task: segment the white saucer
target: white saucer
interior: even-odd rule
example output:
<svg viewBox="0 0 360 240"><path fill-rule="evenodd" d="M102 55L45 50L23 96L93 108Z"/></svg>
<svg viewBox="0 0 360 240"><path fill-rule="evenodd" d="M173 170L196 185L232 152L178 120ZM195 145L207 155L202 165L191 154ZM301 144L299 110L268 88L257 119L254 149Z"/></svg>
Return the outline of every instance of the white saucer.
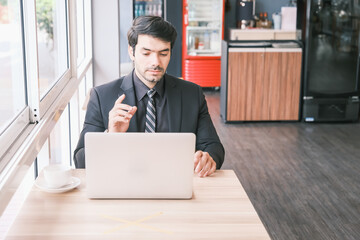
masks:
<svg viewBox="0 0 360 240"><path fill-rule="evenodd" d="M52 188L48 187L43 177L38 177L35 181L35 186L39 188L41 190L50 193L60 193L68 191L75 188L80 185L81 182L79 178L75 177L71 177L70 182L66 185L62 187L58 188Z"/></svg>

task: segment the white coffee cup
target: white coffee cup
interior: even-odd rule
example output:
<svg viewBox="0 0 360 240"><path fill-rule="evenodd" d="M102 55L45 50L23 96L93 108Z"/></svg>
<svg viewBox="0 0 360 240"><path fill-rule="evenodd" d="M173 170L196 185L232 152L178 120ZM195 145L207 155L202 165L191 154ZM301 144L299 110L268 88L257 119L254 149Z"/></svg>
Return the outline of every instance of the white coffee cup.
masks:
<svg viewBox="0 0 360 240"><path fill-rule="evenodd" d="M66 185L70 182L71 178L71 167L60 164L50 164L44 168L43 172L46 183L49 188L59 188Z"/></svg>

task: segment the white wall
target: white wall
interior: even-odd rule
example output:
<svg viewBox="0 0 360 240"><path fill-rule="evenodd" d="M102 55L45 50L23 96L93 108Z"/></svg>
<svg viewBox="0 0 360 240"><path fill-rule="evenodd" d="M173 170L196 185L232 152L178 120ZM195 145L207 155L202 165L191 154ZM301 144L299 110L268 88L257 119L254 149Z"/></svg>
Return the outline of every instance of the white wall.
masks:
<svg viewBox="0 0 360 240"><path fill-rule="evenodd" d="M116 79L120 77L120 42L119 9L119 0L108 0L104 1L100 0L92 0L92 21L93 27L92 31L93 37L93 71L94 85L97 86Z"/></svg>

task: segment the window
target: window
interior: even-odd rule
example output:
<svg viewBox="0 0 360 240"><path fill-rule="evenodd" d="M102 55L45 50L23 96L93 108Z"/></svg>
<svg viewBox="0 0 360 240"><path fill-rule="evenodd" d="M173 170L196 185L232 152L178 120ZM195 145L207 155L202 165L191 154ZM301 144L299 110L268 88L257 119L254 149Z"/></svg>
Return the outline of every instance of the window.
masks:
<svg viewBox="0 0 360 240"><path fill-rule="evenodd" d="M0 135L21 112L25 109L26 105L25 82L24 76L23 43L22 22L20 9L20 2L17 0L0 0L0 80Z"/></svg>
<svg viewBox="0 0 360 240"><path fill-rule="evenodd" d="M51 161L70 161L74 143L71 146L71 139L77 140L83 122L79 122L84 114L84 110L80 110L83 106L83 102L76 101L72 106L78 113L75 120L70 120L71 110L66 108L75 93L75 100L81 97L84 101L87 88L92 88L92 59L91 4L91 0L37 0L33 1L23 0L0 0L0 216L14 192L14 190L23 179L36 157L44 158L38 166L47 164ZM49 154L43 154L39 153L41 147L49 150ZM71 124L75 125L76 132L70 134ZM81 81L81 93L78 89Z"/></svg>
<svg viewBox="0 0 360 240"><path fill-rule="evenodd" d="M66 1L58 0L36 0L37 35L38 60L39 68L39 79L40 97L43 98L64 73L68 68L67 22L67 7Z"/></svg>
<svg viewBox="0 0 360 240"><path fill-rule="evenodd" d="M69 139L70 139L69 130L70 132L69 118L69 114L68 105L64 110L57 123L53 129L51 133L49 138L50 142L50 158L48 158L48 161L52 163L56 163L69 165L71 160L70 145Z"/></svg>
<svg viewBox="0 0 360 240"><path fill-rule="evenodd" d="M77 63L79 66L84 59L85 57L85 35L84 16L84 0L77 0L77 6L76 10L77 16Z"/></svg>

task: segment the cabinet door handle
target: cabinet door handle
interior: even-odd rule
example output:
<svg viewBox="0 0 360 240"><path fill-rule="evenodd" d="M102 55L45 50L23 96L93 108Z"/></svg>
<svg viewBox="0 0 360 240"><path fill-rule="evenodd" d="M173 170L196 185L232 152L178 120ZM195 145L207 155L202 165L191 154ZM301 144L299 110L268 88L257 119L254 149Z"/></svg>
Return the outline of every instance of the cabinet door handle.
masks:
<svg viewBox="0 0 360 240"><path fill-rule="evenodd" d="M358 85L360 80L360 55L359 53L357 65L356 76L356 89L360 88L359 87Z"/></svg>

